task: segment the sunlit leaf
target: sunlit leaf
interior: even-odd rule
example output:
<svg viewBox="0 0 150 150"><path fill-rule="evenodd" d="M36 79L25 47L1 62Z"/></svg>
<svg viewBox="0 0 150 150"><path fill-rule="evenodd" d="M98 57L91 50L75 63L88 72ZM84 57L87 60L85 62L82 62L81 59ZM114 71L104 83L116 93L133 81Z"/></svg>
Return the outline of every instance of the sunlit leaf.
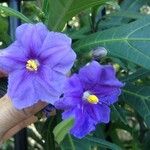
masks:
<svg viewBox="0 0 150 150"><path fill-rule="evenodd" d="M85 137L84 140L86 141L90 141L91 143L91 145L95 145L95 144L99 146L104 148L108 148L112 150L122 150L122 148L121 148L117 145L115 144L102 139L99 139L94 137L88 136L89 137Z"/></svg>
<svg viewBox="0 0 150 150"><path fill-rule="evenodd" d="M61 31L64 27L65 23L69 20L74 16L84 10L88 8L90 8L97 5L102 5L106 3L107 2L111 2L113 5L112 0L62 0L49 0L49 16L48 20L49 28L53 30Z"/></svg>
<svg viewBox="0 0 150 150"><path fill-rule="evenodd" d="M55 128L53 132L55 137L55 140L58 142L56 143L60 143L62 141L69 131L73 124L73 119L71 118L66 120L65 120L58 124Z"/></svg>
<svg viewBox="0 0 150 150"><path fill-rule="evenodd" d="M4 11L8 16L14 16L21 19L25 22L31 23L31 20L30 20L25 16L21 13L9 7L4 6L0 5L0 10Z"/></svg>
<svg viewBox="0 0 150 150"><path fill-rule="evenodd" d="M75 47L76 52L81 53L89 52L94 48L98 47L99 46L103 46L108 50L108 54L112 55L113 56L125 59L143 67L150 70L150 53L149 49L150 45L150 32L146 32L150 30L150 17L145 17L145 18L123 26L114 28L99 32L96 33L88 36L82 40L80 40L74 44L74 49Z"/></svg>
<svg viewBox="0 0 150 150"><path fill-rule="evenodd" d="M150 96L149 94L150 90L150 86L139 86L129 85L124 89L123 90L123 97L124 101L133 107L135 111L139 113L143 118L148 126L150 127Z"/></svg>

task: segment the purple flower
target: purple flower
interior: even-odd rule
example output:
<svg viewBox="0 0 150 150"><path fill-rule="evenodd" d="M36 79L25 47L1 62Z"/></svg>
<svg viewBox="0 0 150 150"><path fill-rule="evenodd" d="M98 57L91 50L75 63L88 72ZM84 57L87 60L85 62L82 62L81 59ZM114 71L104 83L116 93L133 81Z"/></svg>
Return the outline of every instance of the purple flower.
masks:
<svg viewBox="0 0 150 150"><path fill-rule="evenodd" d="M59 98L62 93L63 86L66 79L66 75L72 67L76 57L76 55L71 47L71 39L64 34L55 32L49 32L46 27L46 26L41 23L36 24L24 24L20 26L16 29L16 41L7 48L3 50L0 54L0 69L1 69L9 74L8 87L8 95L11 99L13 103L16 108L21 109L32 105L40 100L53 104Z"/></svg>
<svg viewBox="0 0 150 150"><path fill-rule="evenodd" d="M63 115L63 119L68 119L66 118L72 117L76 120L70 132L75 136L79 138L83 137L87 134L94 130L97 123L108 123L110 119L110 110L109 106L117 101L118 97L119 96L121 92L120 87L124 86L123 85L116 77L115 75L115 71L111 65L100 65L98 62L94 61L93 62L86 66L81 69L78 74L75 74L67 80L64 91L64 95L62 99L61 99L55 103L56 108L65 110L64 111Z"/></svg>

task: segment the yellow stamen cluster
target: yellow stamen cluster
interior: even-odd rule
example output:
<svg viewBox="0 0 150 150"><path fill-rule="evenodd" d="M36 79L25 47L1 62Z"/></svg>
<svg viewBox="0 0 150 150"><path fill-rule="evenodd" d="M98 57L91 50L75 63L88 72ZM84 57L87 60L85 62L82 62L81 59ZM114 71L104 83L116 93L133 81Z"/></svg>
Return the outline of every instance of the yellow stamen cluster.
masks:
<svg viewBox="0 0 150 150"><path fill-rule="evenodd" d="M30 71L37 71L38 69L39 64L37 60L31 59L27 61L26 65L26 69L28 69Z"/></svg>
<svg viewBox="0 0 150 150"><path fill-rule="evenodd" d="M88 102L93 104L97 104L99 101L98 97L95 95L89 95L87 98Z"/></svg>

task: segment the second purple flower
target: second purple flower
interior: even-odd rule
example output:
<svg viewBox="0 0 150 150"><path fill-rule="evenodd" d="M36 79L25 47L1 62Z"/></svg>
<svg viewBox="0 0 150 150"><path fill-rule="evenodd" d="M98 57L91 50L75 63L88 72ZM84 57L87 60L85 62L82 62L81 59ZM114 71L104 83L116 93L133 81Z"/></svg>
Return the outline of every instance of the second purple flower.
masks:
<svg viewBox="0 0 150 150"><path fill-rule="evenodd" d="M98 62L94 61L93 62L86 66L80 69L79 73L72 76L67 80L64 91L64 95L62 99L61 99L55 103L56 108L58 108L64 110L63 117L63 119L66 119L70 117L74 118L75 122L70 132L75 136L79 138L83 137L89 133L94 130L97 123L108 123L110 119L110 110L109 106L117 101L118 97L121 93L121 89L120 88L124 85L116 78L115 71L111 65L100 65Z"/></svg>

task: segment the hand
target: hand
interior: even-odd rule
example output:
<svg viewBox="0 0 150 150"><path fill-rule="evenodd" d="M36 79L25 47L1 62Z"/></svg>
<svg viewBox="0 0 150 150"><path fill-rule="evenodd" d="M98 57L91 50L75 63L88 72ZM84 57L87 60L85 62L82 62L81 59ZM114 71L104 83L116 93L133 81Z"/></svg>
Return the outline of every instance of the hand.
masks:
<svg viewBox="0 0 150 150"><path fill-rule="evenodd" d="M39 111L44 108L47 104L43 102L39 102L31 107L22 110L18 110L13 106L11 101L7 95L6 95L0 99L0 144L4 143L2 142L8 139L15 134L20 130L29 125L37 121L37 117L35 116L34 115Z"/></svg>
<svg viewBox="0 0 150 150"><path fill-rule="evenodd" d="M33 106L22 110L17 110L13 105L11 101L7 95L3 96L5 97L0 98L0 145L4 141L8 139L15 134L20 130L29 125L37 121L37 117L35 115L37 112L44 108L47 104L43 102L39 102ZM0 78L5 77L8 75L0 71Z"/></svg>

